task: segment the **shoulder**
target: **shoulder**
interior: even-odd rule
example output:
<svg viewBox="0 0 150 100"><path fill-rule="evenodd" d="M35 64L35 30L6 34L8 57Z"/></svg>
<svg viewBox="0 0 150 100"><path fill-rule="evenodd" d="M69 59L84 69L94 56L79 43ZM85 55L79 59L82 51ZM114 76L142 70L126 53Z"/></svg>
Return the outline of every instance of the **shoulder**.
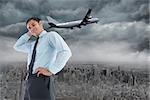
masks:
<svg viewBox="0 0 150 100"><path fill-rule="evenodd" d="M47 32L47 37L50 38L60 38L61 37L58 32L54 31L49 31L51 32Z"/></svg>
<svg viewBox="0 0 150 100"><path fill-rule="evenodd" d="M54 31L49 31L51 32L47 32L48 37L49 36L52 36L59 35L58 32Z"/></svg>

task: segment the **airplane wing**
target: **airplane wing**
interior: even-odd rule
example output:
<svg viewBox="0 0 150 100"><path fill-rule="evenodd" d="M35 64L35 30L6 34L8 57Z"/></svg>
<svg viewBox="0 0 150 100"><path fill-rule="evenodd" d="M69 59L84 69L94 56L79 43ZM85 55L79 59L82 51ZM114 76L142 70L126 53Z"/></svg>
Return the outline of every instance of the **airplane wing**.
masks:
<svg viewBox="0 0 150 100"><path fill-rule="evenodd" d="M85 25L87 21L88 23L88 19L90 18L90 16L92 9L89 9L86 15L80 24L81 25Z"/></svg>
<svg viewBox="0 0 150 100"><path fill-rule="evenodd" d="M46 16L49 24L50 23L58 24L59 22L52 18L53 17L47 16Z"/></svg>

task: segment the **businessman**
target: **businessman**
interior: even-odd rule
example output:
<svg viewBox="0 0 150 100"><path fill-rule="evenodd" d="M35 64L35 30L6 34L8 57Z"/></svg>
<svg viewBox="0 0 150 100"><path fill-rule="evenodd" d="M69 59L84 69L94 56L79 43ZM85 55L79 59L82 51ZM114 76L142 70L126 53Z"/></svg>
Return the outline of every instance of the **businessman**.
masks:
<svg viewBox="0 0 150 100"><path fill-rule="evenodd" d="M69 59L72 55L70 48L68 46L61 36L56 32L54 31L48 32L44 30L43 25L41 19L40 19L36 17L30 17L26 22L26 26L28 30L28 32L22 35L17 41L14 46L14 49L18 51L23 52L28 54L27 67L26 86L24 98L24 100L55 100L55 90L53 76L60 71L61 71ZM30 39L32 35L33 36L35 37L35 40Z"/></svg>

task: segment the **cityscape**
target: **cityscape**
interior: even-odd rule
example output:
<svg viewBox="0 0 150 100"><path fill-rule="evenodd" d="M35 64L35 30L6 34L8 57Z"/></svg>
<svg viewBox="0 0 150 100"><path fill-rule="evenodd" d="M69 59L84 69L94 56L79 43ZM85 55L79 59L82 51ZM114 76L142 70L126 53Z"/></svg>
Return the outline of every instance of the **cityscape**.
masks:
<svg viewBox="0 0 150 100"><path fill-rule="evenodd" d="M122 67L118 65L104 64L67 64L63 70L54 76L55 82L56 91L57 95L56 96L56 100L149 100L149 94L150 86L149 88L150 80L150 76L148 68L138 68L122 68ZM25 81L23 79L26 69L26 64L21 62L22 63L18 63L11 65L4 65L0 67L1 68L0 77L0 88L1 96L0 100L22 100L23 96L22 94L24 86Z"/></svg>

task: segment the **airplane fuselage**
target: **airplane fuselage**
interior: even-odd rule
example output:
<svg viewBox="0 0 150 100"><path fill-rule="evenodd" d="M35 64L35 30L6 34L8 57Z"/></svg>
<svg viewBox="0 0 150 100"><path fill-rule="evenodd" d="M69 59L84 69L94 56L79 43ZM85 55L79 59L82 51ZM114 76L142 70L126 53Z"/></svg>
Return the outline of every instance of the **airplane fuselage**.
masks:
<svg viewBox="0 0 150 100"><path fill-rule="evenodd" d="M80 27L80 26L89 24L94 23L96 23L100 20L97 18L90 18L92 19L88 19L87 22L83 22L81 25L82 20L73 21L69 22L56 24L56 26L54 27L61 28L67 28Z"/></svg>
<svg viewBox="0 0 150 100"><path fill-rule="evenodd" d="M90 16L91 10L92 9L89 9L85 16L82 20L73 21L62 23L52 23L54 22L50 20L54 20L48 16L47 18L49 22L48 25L49 23L51 29L53 27L56 28L69 28L73 29L75 27L81 28L81 26L86 26L87 24L96 23L100 20L97 18L92 18L92 16Z"/></svg>

